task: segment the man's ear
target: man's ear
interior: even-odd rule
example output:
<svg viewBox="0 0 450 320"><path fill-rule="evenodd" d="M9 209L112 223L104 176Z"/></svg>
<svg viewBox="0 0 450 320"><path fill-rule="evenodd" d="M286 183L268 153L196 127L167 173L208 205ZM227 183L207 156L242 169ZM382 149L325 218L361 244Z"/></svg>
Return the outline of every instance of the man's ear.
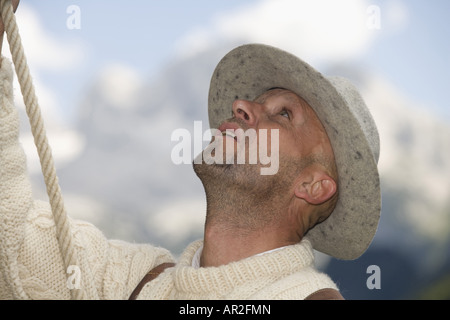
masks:
<svg viewBox="0 0 450 320"><path fill-rule="evenodd" d="M316 205L322 204L328 200L336 193L337 189L337 185L334 179L329 176L329 175L322 171L316 171L306 170L301 173L298 180L294 190L296 197L300 198L311 204Z"/></svg>

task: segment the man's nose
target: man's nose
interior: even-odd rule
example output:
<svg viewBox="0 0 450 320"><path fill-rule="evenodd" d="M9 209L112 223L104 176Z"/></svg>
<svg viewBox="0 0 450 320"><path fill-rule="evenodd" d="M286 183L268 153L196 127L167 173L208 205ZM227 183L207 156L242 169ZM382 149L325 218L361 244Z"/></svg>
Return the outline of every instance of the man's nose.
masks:
<svg viewBox="0 0 450 320"><path fill-rule="evenodd" d="M233 102L232 110L234 117L239 118L243 120L250 126L255 126L258 121L260 114L262 110L262 106L255 102L246 100L242 100L238 99Z"/></svg>

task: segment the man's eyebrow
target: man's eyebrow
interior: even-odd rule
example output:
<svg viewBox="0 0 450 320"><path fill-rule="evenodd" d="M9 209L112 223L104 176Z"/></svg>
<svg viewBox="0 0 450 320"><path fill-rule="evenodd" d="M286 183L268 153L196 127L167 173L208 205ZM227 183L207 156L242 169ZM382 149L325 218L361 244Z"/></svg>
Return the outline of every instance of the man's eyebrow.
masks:
<svg viewBox="0 0 450 320"><path fill-rule="evenodd" d="M262 97L266 95L271 91L279 89L283 90L287 90L285 88L281 87L274 87L270 88L258 96L253 100L255 102L264 103L267 97L265 97L261 101L257 101Z"/></svg>

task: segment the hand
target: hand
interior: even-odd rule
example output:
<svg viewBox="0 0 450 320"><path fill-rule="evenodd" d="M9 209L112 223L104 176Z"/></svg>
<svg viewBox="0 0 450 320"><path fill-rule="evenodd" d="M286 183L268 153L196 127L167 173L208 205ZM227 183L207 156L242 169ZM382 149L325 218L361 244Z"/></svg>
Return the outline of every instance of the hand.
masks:
<svg viewBox="0 0 450 320"><path fill-rule="evenodd" d="M0 55L1 53L2 45L3 41L4 27L3 22L0 15ZM19 1L21 0L12 0L13 7L13 11L15 12L19 4Z"/></svg>

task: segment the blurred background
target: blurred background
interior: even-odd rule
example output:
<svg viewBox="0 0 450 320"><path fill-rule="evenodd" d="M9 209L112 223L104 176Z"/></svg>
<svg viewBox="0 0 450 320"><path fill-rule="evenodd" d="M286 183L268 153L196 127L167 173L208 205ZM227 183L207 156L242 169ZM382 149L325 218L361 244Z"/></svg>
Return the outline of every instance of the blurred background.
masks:
<svg viewBox="0 0 450 320"><path fill-rule="evenodd" d="M356 261L337 261L317 252L317 266L331 276L347 299L450 299L450 81L449 0L397 0L314 0L194 0L188 1L124 0L22 0L16 14L25 50L35 83L68 212L74 218L91 221L109 237L135 242L147 242L168 248L178 256L189 242L202 237L205 212L205 195L201 184L188 164L175 165L171 159L171 151L178 142L170 140L173 130L184 128L193 133L194 121L203 121L203 132L207 129L207 98L210 76L221 57L237 45L252 42L266 43L293 52L326 75L338 75L350 78L360 89L379 127L381 142L380 168L383 201L382 216L377 234L370 249ZM38 161L17 83L16 102L22 113L22 142L27 154L36 198L47 200ZM373 289L374 274L371 266L379 267L376 282L380 285Z"/></svg>

